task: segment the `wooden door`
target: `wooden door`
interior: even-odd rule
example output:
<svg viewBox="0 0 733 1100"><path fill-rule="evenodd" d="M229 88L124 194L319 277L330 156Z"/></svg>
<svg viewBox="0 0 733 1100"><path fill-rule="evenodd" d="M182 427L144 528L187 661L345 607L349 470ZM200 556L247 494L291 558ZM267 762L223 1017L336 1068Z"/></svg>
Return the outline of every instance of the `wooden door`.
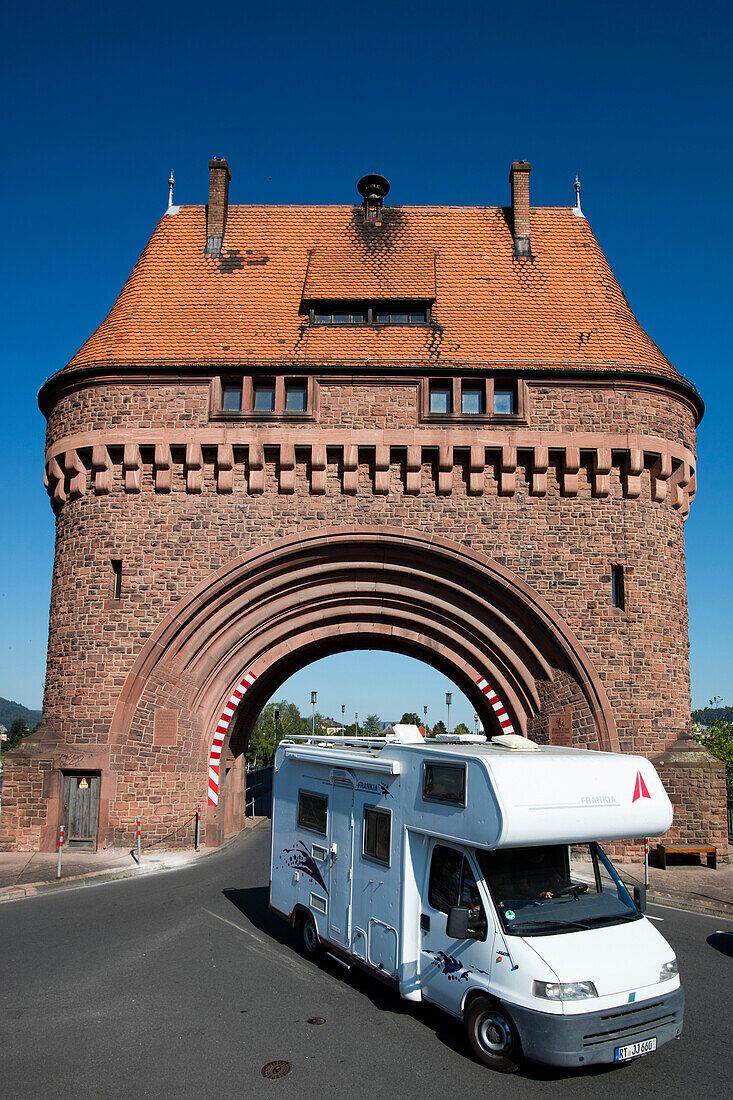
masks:
<svg viewBox="0 0 733 1100"><path fill-rule="evenodd" d="M98 773L64 775L64 793L63 804L65 829L64 834L65 844L81 848L96 848L101 777Z"/></svg>

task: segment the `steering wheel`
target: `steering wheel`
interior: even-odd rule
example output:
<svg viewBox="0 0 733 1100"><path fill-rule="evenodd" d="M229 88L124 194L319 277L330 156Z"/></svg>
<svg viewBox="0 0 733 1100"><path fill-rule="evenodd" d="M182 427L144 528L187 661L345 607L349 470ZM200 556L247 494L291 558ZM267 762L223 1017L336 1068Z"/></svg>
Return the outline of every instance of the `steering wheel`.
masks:
<svg viewBox="0 0 733 1100"><path fill-rule="evenodd" d="M576 899L580 896L581 892L583 892L580 886L572 884L553 892L553 897L572 896Z"/></svg>

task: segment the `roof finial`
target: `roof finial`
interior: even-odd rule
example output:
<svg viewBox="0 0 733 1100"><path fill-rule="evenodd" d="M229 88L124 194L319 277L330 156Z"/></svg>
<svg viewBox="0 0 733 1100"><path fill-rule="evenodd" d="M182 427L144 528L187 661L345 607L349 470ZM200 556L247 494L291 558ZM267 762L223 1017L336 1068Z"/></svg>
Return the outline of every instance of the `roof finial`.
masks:
<svg viewBox="0 0 733 1100"><path fill-rule="evenodd" d="M171 210L173 206L173 192L175 184L174 173L172 168L168 182L169 190L167 210Z"/></svg>
<svg viewBox="0 0 733 1100"><path fill-rule="evenodd" d="M578 217L584 218L584 215L582 211L580 195L581 185L577 174L576 173L574 186L575 192L575 204L572 209L574 214Z"/></svg>

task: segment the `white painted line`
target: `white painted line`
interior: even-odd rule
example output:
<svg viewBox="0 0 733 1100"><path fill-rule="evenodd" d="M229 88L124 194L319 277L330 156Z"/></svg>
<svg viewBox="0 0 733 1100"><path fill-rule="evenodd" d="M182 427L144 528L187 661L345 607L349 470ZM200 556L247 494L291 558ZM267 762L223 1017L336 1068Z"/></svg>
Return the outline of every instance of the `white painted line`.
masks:
<svg viewBox="0 0 733 1100"><path fill-rule="evenodd" d="M649 919L660 922L664 922L665 918L652 916L651 914L645 914L647 915Z"/></svg>
<svg viewBox="0 0 733 1100"><path fill-rule="evenodd" d="M650 901L648 904L658 908L662 908L677 912L684 913L691 916L704 917L710 919L717 920L721 919L720 914L712 913L708 913L696 910L687 909Z"/></svg>
<svg viewBox="0 0 733 1100"><path fill-rule="evenodd" d="M254 940L259 946L259 952L266 955L274 961L288 970L301 980L309 983L314 980L314 976L323 977L324 975L316 969L312 970L296 961L284 957L275 950L268 941L255 933L203 907L203 911L215 918Z"/></svg>

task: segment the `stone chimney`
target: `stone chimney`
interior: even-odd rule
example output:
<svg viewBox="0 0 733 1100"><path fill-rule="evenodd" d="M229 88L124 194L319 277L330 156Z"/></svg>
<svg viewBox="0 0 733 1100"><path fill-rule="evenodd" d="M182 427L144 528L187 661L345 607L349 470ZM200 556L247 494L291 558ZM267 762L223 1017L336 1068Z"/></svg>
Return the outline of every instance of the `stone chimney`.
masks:
<svg viewBox="0 0 733 1100"><path fill-rule="evenodd" d="M514 240L514 257L531 257L530 236L530 218L529 177L532 165L526 161L517 161L512 163L510 173L511 195L512 225Z"/></svg>
<svg viewBox="0 0 733 1100"><path fill-rule="evenodd" d="M206 243L205 256L220 256L222 243L226 225L228 206L228 191L231 174L227 160L223 158L216 158L209 161L210 180L206 224Z"/></svg>

